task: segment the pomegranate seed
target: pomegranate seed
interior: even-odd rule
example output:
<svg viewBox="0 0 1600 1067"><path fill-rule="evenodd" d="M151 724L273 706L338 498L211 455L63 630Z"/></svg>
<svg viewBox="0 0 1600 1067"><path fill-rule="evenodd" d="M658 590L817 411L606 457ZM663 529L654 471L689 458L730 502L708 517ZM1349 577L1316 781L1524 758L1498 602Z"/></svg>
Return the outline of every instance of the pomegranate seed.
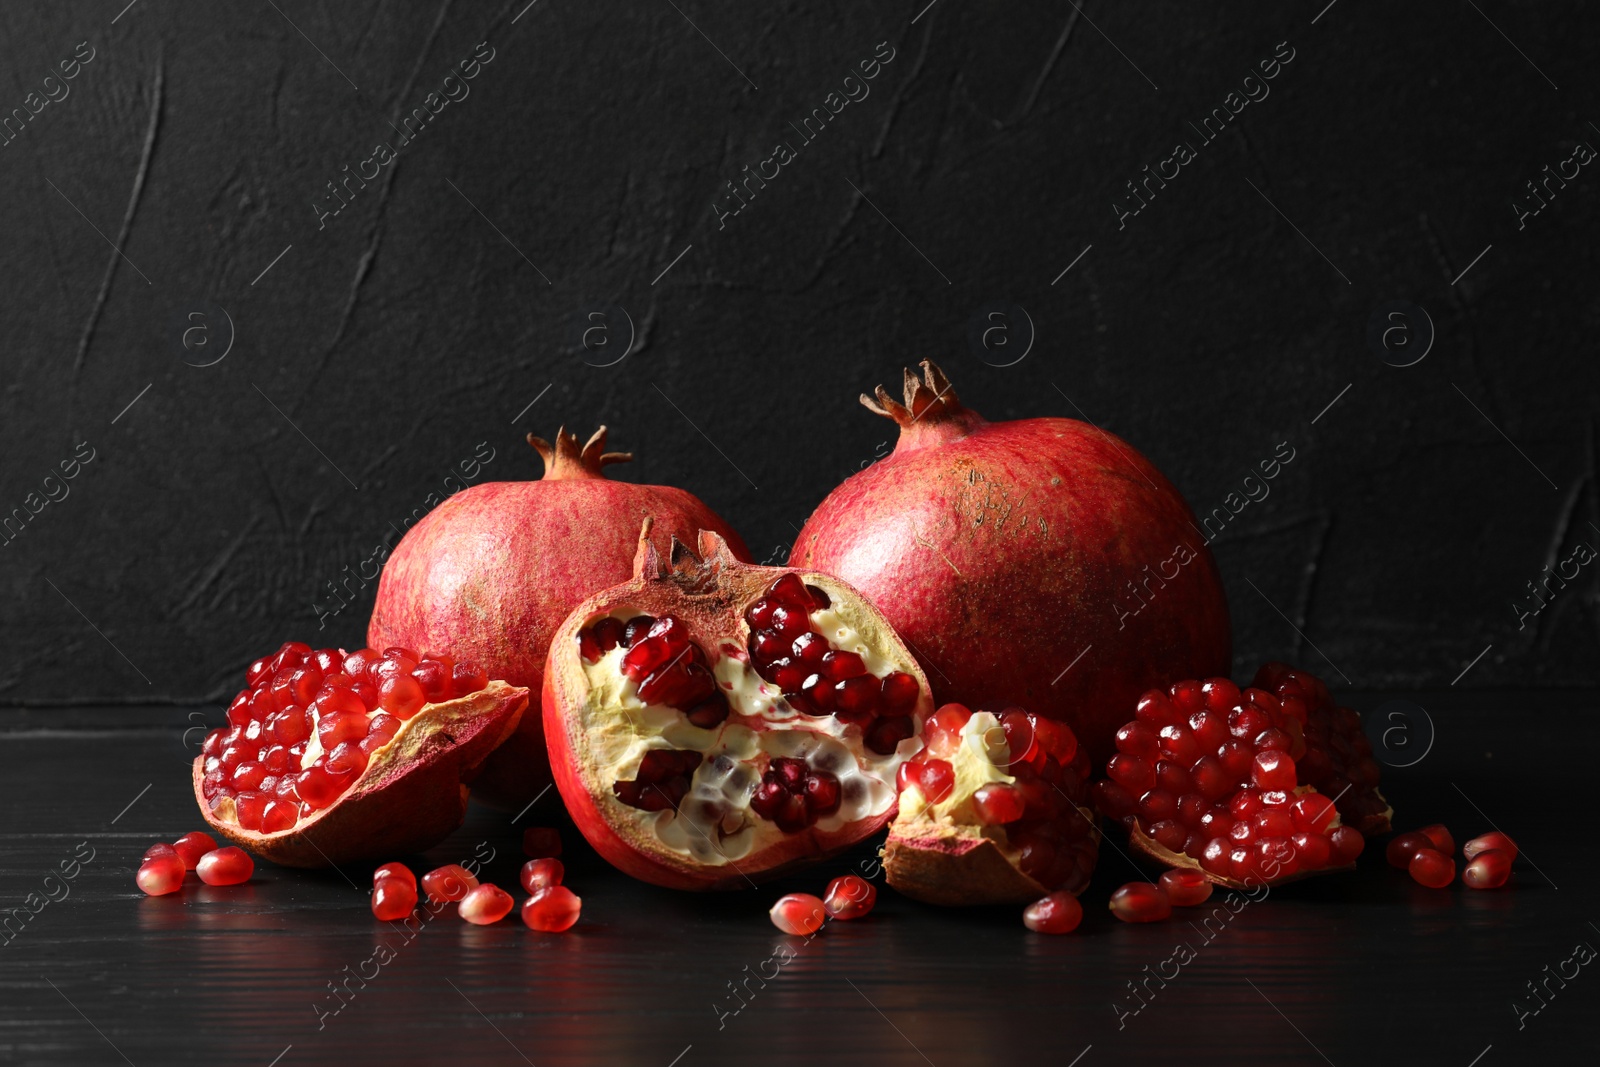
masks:
<svg viewBox="0 0 1600 1067"><path fill-rule="evenodd" d="M369 756L361 747L361 742L345 741L335 746L327 756L326 767L329 772L336 775L346 775L359 776L366 768Z"/></svg>
<svg viewBox="0 0 1600 1067"><path fill-rule="evenodd" d="M1151 690L1142 695L1137 704L1135 713L1137 720L1157 731L1169 723L1178 721L1180 714L1167 694L1159 690Z"/></svg>
<svg viewBox="0 0 1600 1067"><path fill-rule="evenodd" d="M416 876L406 864L396 864L385 864L373 873L373 885L376 885L385 878L397 878L416 889Z"/></svg>
<svg viewBox="0 0 1600 1067"><path fill-rule="evenodd" d="M330 806L355 780L356 776L351 774L340 775L330 772L325 764L305 768L295 779L295 793L314 811L322 810Z"/></svg>
<svg viewBox="0 0 1600 1067"><path fill-rule="evenodd" d="M196 868L201 858L208 852L216 848L216 842L210 835L198 831L185 834L171 845L187 870L192 870Z"/></svg>
<svg viewBox="0 0 1600 1067"><path fill-rule="evenodd" d="M1109 906L1111 911L1121 921L1133 923L1152 922L1167 919L1171 913L1171 904L1164 889L1147 882L1133 882L1123 885L1111 895Z"/></svg>
<svg viewBox="0 0 1600 1067"><path fill-rule="evenodd" d="M1474 838L1465 843L1462 848L1463 855L1470 860L1483 851L1496 850L1506 854L1513 862L1518 854L1518 848L1511 838L1500 831L1493 831Z"/></svg>
<svg viewBox="0 0 1600 1067"><path fill-rule="evenodd" d="M181 888L185 873L185 868L183 863L174 852L172 855L160 855L146 859L136 871L136 883L141 890L151 896L165 895L175 892Z"/></svg>
<svg viewBox="0 0 1600 1067"><path fill-rule="evenodd" d="M713 729L727 719L730 710L726 694L718 687L710 697L687 713L687 718L690 723L702 729Z"/></svg>
<svg viewBox="0 0 1600 1067"><path fill-rule="evenodd" d="M400 720L384 712L379 712L370 719L368 726L368 732L365 740L376 740L371 749L381 747L394 737L398 732L401 726Z"/></svg>
<svg viewBox="0 0 1600 1067"><path fill-rule="evenodd" d="M149 847L142 856L141 863L159 857L179 857L174 845L166 843L156 843ZM192 869L186 864L186 869Z"/></svg>
<svg viewBox="0 0 1600 1067"><path fill-rule="evenodd" d="M476 925L490 925L503 919L513 909L514 901L510 895L491 883L483 883L472 889L460 902L458 909L461 918Z"/></svg>
<svg viewBox="0 0 1600 1067"><path fill-rule="evenodd" d="M1025 805L1022 795L1012 786L1002 783L996 783L979 788L973 795L973 802L980 820L985 824L996 825L1016 822L1024 817Z"/></svg>
<svg viewBox="0 0 1600 1067"><path fill-rule="evenodd" d="M325 686L309 706L321 719L340 714L365 716L367 709L360 696L352 689L329 688Z"/></svg>
<svg viewBox="0 0 1600 1067"><path fill-rule="evenodd" d="M1225 678L1213 678L1201 683L1201 694L1204 705L1209 711L1225 714L1237 707L1241 700L1241 694L1237 685Z"/></svg>
<svg viewBox="0 0 1600 1067"><path fill-rule="evenodd" d="M1160 887L1166 894L1172 906L1183 907L1196 906L1206 901L1212 893L1212 883L1201 871L1192 869L1173 869L1163 873L1160 878Z"/></svg>
<svg viewBox="0 0 1600 1067"><path fill-rule="evenodd" d="M1411 859L1419 848L1432 847L1432 841L1419 832L1409 832L1400 835L1391 840L1386 847L1386 859L1391 866L1401 869L1408 869Z"/></svg>
<svg viewBox="0 0 1600 1067"><path fill-rule="evenodd" d="M920 688L915 677L907 673L895 671L884 677L881 684L879 706L885 716L910 715L914 709L920 694Z"/></svg>
<svg viewBox="0 0 1600 1067"><path fill-rule="evenodd" d="M418 893L414 881L408 882L405 878L392 876L376 879L371 896L371 911L378 920L391 921L402 919L410 915L417 905Z"/></svg>
<svg viewBox="0 0 1600 1067"><path fill-rule="evenodd" d="M1442 824L1433 824L1422 828L1416 832L1427 838L1433 848L1447 857L1453 855L1455 850L1454 840L1448 829Z"/></svg>
<svg viewBox="0 0 1600 1067"><path fill-rule="evenodd" d="M409 673L395 674L383 680L378 686L378 704L387 712L402 721L409 719L419 711L427 701L423 688ZM319 735L322 726L319 722Z"/></svg>
<svg viewBox="0 0 1600 1067"><path fill-rule="evenodd" d="M1497 849L1483 849L1474 854L1462 873L1462 881L1472 889L1493 889L1504 885L1509 878L1512 868L1513 858L1511 854Z"/></svg>
<svg viewBox="0 0 1600 1067"><path fill-rule="evenodd" d="M558 857L562 854L562 841L558 829L547 827L529 827L524 830L522 838L522 847L525 855L534 859Z"/></svg>
<svg viewBox="0 0 1600 1067"><path fill-rule="evenodd" d="M560 860L552 858L540 858L527 861L523 866L520 873L520 882L525 891L531 894L545 888L562 884L564 876L564 866Z"/></svg>
<svg viewBox="0 0 1600 1067"><path fill-rule="evenodd" d="M772 923L782 932L792 935L809 936L821 928L828 914L823 901L810 894L789 894L782 897L774 904L769 913Z"/></svg>
<svg viewBox="0 0 1600 1067"><path fill-rule="evenodd" d="M411 676L421 686L427 703L437 703L449 700L454 696L451 666L434 659L424 659L411 671Z"/></svg>
<svg viewBox="0 0 1600 1067"><path fill-rule="evenodd" d="M1340 826L1333 831L1329 838L1332 851L1331 861L1335 864L1342 866L1354 863L1364 849L1365 840L1362 834L1352 826Z"/></svg>
<svg viewBox="0 0 1600 1067"><path fill-rule="evenodd" d="M260 822L260 831L267 834L278 833L292 828L298 820L298 804L292 801L281 799L275 799L268 802L263 809Z"/></svg>
<svg viewBox="0 0 1600 1067"><path fill-rule="evenodd" d="M245 792L235 795L235 811L238 824L243 830L260 831L262 818L269 799L263 794L256 792Z"/></svg>
<svg viewBox="0 0 1600 1067"><path fill-rule="evenodd" d="M240 884L249 880L253 872L253 861L247 853L238 847L228 846L207 852L198 862L196 870L201 880L208 885L221 886Z"/></svg>
<svg viewBox="0 0 1600 1067"><path fill-rule="evenodd" d="M834 878L828 885L822 903L829 916L843 920L853 920L867 915L874 907L877 893L876 888L869 882L857 875L849 874Z"/></svg>
<svg viewBox="0 0 1600 1067"><path fill-rule="evenodd" d="M1111 779L1136 796L1141 796L1155 787L1155 773L1152 761L1119 753L1113 756L1107 766L1107 772Z"/></svg>
<svg viewBox="0 0 1600 1067"><path fill-rule="evenodd" d="M563 932L569 929L578 921L581 911L581 899L565 886L556 885L542 889L535 893L521 906L521 918L530 929L543 932Z"/></svg>
<svg viewBox="0 0 1600 1067"><path fill-rule="evenodd" d="M630 649L645 637L656 621L655 617L648 615L640 615L632 618L624 626L620 643L624 647Z"/></svg>
<svg viewBox="0 0 1600 1067"><path fill-rule="evenodd" d="M939 759L928 759L921 764L917 772L916 784L928 804L937 804L948 798L954 788L955 778L953 767L949 762Z"/></svg>
<svg viewBox="0 0 1600 1067"><path fill-rule="evenodd" d="M1328 866L1333 854L1332 844L1329 838L1319 833L1300 831L1291 835L1290 844L1298 861L1299 868L1303 870L1318 870Z"/></svg>
<svg viewBox="0 0 1600 1067"><path fill-rule="evenodd" d="M1442 888L1449 885L1455 878L1455 864L1453 859L1433 848L1425 847L1417 850L1410 860L1408 870L1412 878L1419 883L1430 888Z"/></svg>
<svg viewBox="0 0 1600 1067"><path fill-rule="evenodd" d="M900 742L912 736L914 730L913 721L907 717L877 719L867 733L863 741L870 750L880 755L890 755L896 751Z"/></svg>
<svg viewBox="0 0 1600 1067"><path fill-rule="evenodd" d="M452 669L452 689L457 697L465 696L483 690L488 683L487 672L475 663L465 662L457 662Z"/></svg>
<svg viewBox="0 0 1600 1067"><path fill-rule="evenodd" d="M960 743L961 732L971 717L971 711L961 704L947 704L940 707L925 725L924 738L927 754L937 758L947 758L955 753Z"/></svg>
<svg viewBox="0 0 1600 1067"><path fill-rule="evenodd" d="M1035 932L1050 934L1066 934L1076 929L1082 920L1082 907L1078 899L1063 890L1050 894L1028 905L1023 912L1024 926Z"/></svg>
<svg viewBox="0 0 1600 1067"><path fill-rule="evenodd" d="M1160 754L1160 743L1157 731L1141 719L1122 725L1117 732L1115 738L1116 747L1120 753L1150 761L1156 760Z"/></svg>
<svg viewBox="0 0 1600 1067"><path fill-rule="evenodd" d="M435 902L447 901L452 902L461 900L473 889L477 888L480 882L460 865L450 864L435 869L422 875L421 884L429 900Z"/></svg>
<svg viewBox="0 0 1600 1067"><path fill-rule="evenodd" d="M1256 789L1289 791L1294 789L1297 783L1295 763L1286 753L1273 750L1260 751L1254 756L1251 783Z"/></svg>

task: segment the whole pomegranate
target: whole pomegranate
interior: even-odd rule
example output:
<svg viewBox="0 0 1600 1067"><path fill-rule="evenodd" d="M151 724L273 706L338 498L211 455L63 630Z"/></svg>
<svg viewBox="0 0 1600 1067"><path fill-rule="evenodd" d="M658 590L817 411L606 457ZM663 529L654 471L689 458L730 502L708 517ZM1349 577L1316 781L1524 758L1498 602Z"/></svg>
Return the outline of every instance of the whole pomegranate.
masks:
<svg viewBox="0 0 1600 1067"><path fill-rule="evenodd" d="M1142 691L1182 678L1226 673L1231 665L1229 615L1219 573L1187 504L1160 472L1124 442L1086 423L1054 417L992 423L962 406L941 370L924 360L924 381L906 371L903 405L879 388L861 403L901 426L894 453L846 480L823 501L802 529L788 563L840 576L865 594L887 617L927 670L937 700L979 707L1000 701L1067 722L1097 761L1111 754L1114 732Z"/></svg>
<svg viewBox="0 0 1600 1067"><path fill-rule="evenodd" d="M719 533L739 560L749 560L748 550L738 534L696 497L682 489L611 481L602 474L603 467L632 459L632 454L605 452L607 429L602 425L583 446L562 427L552 445L530 434L527 440L545 461L545 475L538 481L484 483L451 495L405 534L383 569L367 639L372 648L402 646L476 662L493 678L540 693L551 636L573 608L586 597L630 578L640 524L649 517L663 552L675 537L692 543L701 528ZM538 706L522 717L517 733L489 757L473 786L475 796L497 806L520 809L551 782Z"/></svg>
<svg viewBox="0 0 1600 1067"><path fill-rule="evenodd" d="M741 888L851 846L882 828L897 808L897 771L921 748L920 725L932 711L931 693L916 662L879 613L854 590L830 575L742 564L715 533L704 532L697 553L676 541L666 561L642 535L635 578L584 601L560 627L551 646L542 704L556 784L578 828L601 855L629 875L663 886L686 889Z"/></svg>

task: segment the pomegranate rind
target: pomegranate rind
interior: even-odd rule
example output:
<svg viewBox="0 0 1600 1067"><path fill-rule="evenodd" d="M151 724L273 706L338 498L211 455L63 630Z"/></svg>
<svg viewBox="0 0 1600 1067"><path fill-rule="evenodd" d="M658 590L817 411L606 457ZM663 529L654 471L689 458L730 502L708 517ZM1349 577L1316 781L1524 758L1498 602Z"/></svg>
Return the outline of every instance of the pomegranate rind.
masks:
<svg viewBox="0 0 1600 1067"><path fill-rule="evenodd" d="M577 827L597 852L620 871L652 884L683 890L741 890L832 856L881 830L896 811L892 799L881 812L829 832L812 825L761 846L755 853L713 867L665 846L650 826L656 816L618 801L601 769L608 762L599 748L617 724L595 720L602 706L591 690L576 637L584 625L622 605L656 616L671 614L682 619L692 633L718 633L721 644L745 649L751 632L743 611L782 575L792 573L828 594L836 609L849 608L851 625L863 642L876 649L899 670L915 676L920 692L912 715L918 726L933 710L928 680L912 655L887 622L859 592L837 578L816 572L744 564L717 533L701 531L699 556L675 540L669 567L665 566L650 539L647 522L636 555L634 578L580 603L552 637L541 704L554 781ZM885 768L891 784L895 766Z"/></svg>
<svg viewBox="0 0 1600 1067"><path fill-rule="evenodd" d="M1199 871L1213 884L1229 888L1242 890L1256 888L1250 883L1206 870L1197 860L1182 853L1172 852L1134 826L1130 832L1129 843L1132 850L1173 869L1190 869ZM1346 865L1326 867L1307 871L1299 871L1284 877L1270 879L1262 878L1256 885L1277 886L1327 874L1353 871L1357 868L1354 862ZM1336 819L1329 827L1330 831L1339 825Z"/></svg>
<svg viewBox="0 0 1600 1067"><path fill-rule="evenodd" d="M387 745L374 751L362 776L329 807L304 818L288 830L270 833L242 829L235 820L233 798L225 796L214 811L203 796L204 757L195 758L192 772L194 795L208 827L234 844L282 866L308 868L379 859L421 851L443 840L462 823L470 791L466 783L485 758L514 733L528 702L528 690L493 680L482 691L426 706L404 724Z"/></svg>

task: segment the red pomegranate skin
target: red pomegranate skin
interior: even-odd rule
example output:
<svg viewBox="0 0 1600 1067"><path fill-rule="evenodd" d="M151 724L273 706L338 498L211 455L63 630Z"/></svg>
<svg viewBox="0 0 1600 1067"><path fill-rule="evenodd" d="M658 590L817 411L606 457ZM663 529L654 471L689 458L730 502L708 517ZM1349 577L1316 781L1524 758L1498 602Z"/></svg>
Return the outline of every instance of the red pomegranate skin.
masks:
<svg viewBox="0 0 1600 1067"><path fill-rule="evenodd" d="M749 561L749 552L739 535L695 496L680 488L611 481L601 467L632 458L630 453L604 453L605 426L580 449L575 436L559 431L554 448L530 435L530 442L545 457L546 473L540 481L482 483L452 495L407 532L388 559L380 579L367 642L377 649L397 645L479 663L490 676L541 694L550 638L572 609L590 595L630 579L642 521L653 519L652 539L665 557L674 538L693 545L702 529L721 534L741 561ZM540 710L530 706L515 734L490 756L472 785L474 797L499 807L517 809L534 799L551 781Z"/></svg>
<svg viewBox="0 0 1600 1067"><path fill-rule="evenodd" d="M1098 762L1114 751L1113 737L1143 691L1204 672L1226 676L1231 666L1231 626L1221 577L1188 505L1162 474L1130 445L1090 425L1059 417L991 423L961 405L939 369L925 362L926 384L907 371L906 404L895 403L881 387L866 406L902 424L894 453L844 481L812 513L796 543L788 565L834 573L866 594L904 638L930 678L936 700L987 708L1013 703L1068 723Z"/></svg>

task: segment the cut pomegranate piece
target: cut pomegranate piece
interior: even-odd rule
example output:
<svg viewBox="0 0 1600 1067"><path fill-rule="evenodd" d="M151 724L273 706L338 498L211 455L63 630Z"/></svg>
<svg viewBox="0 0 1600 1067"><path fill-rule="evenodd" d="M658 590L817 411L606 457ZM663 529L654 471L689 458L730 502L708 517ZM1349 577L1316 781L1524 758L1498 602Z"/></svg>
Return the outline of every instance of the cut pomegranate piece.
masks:
<svg viewBox="0 0 1600 1067"><path fill-rule="evenodd" d="M524 830L522 840L523 854L532 859L559 857L562 853L562 843L559 830L548 827L531 827Z"/></svg>
<svg viewBox="0 0 1600 1067"><path fill-rule="evenodd" d="M196 872L204 883L214 886L224 886L244 883L249 880L253 872L254 864L248 853L238 847L228 846L206 853L197 863Z"/></svg>
<svg viewBox="0 0 1600 1067"><path fill-rule="evenodd" d="M1276 695L1286 716L1298 724L1301 754L1295 756L1299 780L1326 796L1335 797L1341 821L1369 837L1390 831L1393 811L1378 788L1380 772L1357 712L1335 704L1325 683L1314 675L1279 662L1268 662L1259 669L1252 685Z"/></svg>
<svg viewBox="0 0 1600 1067"><path fill-rule="evenodd" d="M527 691L498 682L479 683L477 668L442 657L421 656L406 648L312 651L293 641L251 667L252 684L228 706L229 727L211 731L193 765L194 793L208 825L227 839L285 866L314 867L424 850L443 839L461 823L468 802L465 782L492 750L514 731L527 702ZM180 853L215 844L206 834L189 834L179 846Z"/></svg>
<svg viewBox="0 0 1600 1067"><path fill-rule="evenodd" d="M538 890L521 907L521 918L530 929L543 932L563 932L571 928L579 920L581 912L581 899L565 886L557 885Z"/></svg>
<svg viewBox="0 0 1600 1067"><path fill-rule="evenodd" d="M828 916L824 902L811 894L789 894L782 897L774 904L769 913L773 925L787 935L809 936L821 928Z"/></svg>
<svg viewBox="0 0 1600 1067"><path fill-rule="evenodd" d="M1076 929L1082 921L1082 905L1074 895L1063 891L1056 891L1028 905L1023 914L1024 925L1032 931L1049 934L1066 934Z"/></svg>
<svg viewBox="0 0 1600 1067"><path fill-rule="evenodd" d="M844 920L853 920L867 915L874 907L877 893L876 887L858 875L848 874L833 879L827 887L823 901L824 907L831 917Z"/></svg>
<svg viewBox="0 0 1600 1067"><path fill-rule="evenodd" d="M1101 834L1088 797L1089 759L1068 726L1013 708L974 712L960 704L947 704L935 714L923 731L928 753L903 765L899 777L902 793L883 855L887 882L900 892L926 902L947 905L1018 903L1036 900L1054 891L1082 892L1094 868Z"/></svg>
<svg viewBox="0 0 1600 1067"><path fill-rule="evenodd" d="M1124 885L1114 892L1110 899L1109 908L1118 919L1130 923L1144 923L1165 920L1171 916L1171 902L1163 888L1147 882L1132 882Z"/></svg>
<svg viewBox="0 0 1600 1067"><path fill-rule="evenodd" d="M460 902L458 909L461 918L476 925L490 925L503 919L513 909L514 901L510 895L491 883L483 883L472 889Z"/></svg>
<svg viewBox="0 0 1600 1067"><path fill-rule="evenodd" d="M1462 848L1463 855L1470 860L1482 852L1489 850L1496 850L1502 852L1513 862L1518 854L1518 848L1510 837L1499 831L1493 831L1474 838L1465 843Z"/></svg>
<svg viewBox="0 0 1600 1067"><path fill-rule="evenodd" d="M1138 702L1134 719L1116 733L1118 752L1107 764L1108 777L1094 784L1098 810L1127 827L1133 848L1171 867L1200 871L1212 882L1240 889L1250 882L1275 884L1351 865L1365 843L1360 832L1341 823L1339 805L1304 779L1308 769L1320 765L1307 744L1307 699L1301 695L1310 676L1293 671L1279 680L1284 698L1255 687L1241 691L1229 679L1189 680L1146 693Z"/></svg>
<svg viewBox="0 0 1600 1067"><path fill-rule="evenodd" d="M1514 858L1512 854L1495 849L1482 849L1473 854L1470 861L1462 873L1462 881L1472 889L1489 889L1501 887L1509 879Z"/></svg>
<svg viewBox="0 0 1600 1067"><path fill-rule="evenodd" d="M1408 871L1413 879L1419 883L1430 888L1445 888L1455 879L1455 863L1451 857L1431 847L1424 847L1416 851L1409 862Z"/></svg>
<svg viewBox="0 0 1600 1067"><path fill-rule="evenodd" d="M894 810L897 770L921 747L917 734L932 705L926 681L911 655L869 603L832 577L742 564L717 535L704 533L698 554L676 541L669 565L656 554L647 522L639 543L635 580L588 599L563 625L552 644L541 708L556 783L580 831L609 862L637 878L675 888L731 888L831 854L881 829Z"/></svg>
<svg viewBox="0 0 1600 1067"><path fill-rule="evenodd" d="M450 864L435 869L422 875L421 884L431 902L453 902L462 900L472 890L480 886L477 878L460 865Z"/></svg>
<svg viewBox="0 0 1600 1067"><path fill-rule="evenodd" d="M527 861L523 866L520 873L520 883L525 891L531 894L543 889L562 884L564 876L564 867L560 860L552 858L541 858Z"/></svg>
<svg viewBox="0 0 1600 1067"><path fill-rule="evenodd" d="M144 859L136 874L136 883L142 891L151 896L165 895L175 892L181 888L186 871L183 862L175 853L161 854Z"/></svg>

